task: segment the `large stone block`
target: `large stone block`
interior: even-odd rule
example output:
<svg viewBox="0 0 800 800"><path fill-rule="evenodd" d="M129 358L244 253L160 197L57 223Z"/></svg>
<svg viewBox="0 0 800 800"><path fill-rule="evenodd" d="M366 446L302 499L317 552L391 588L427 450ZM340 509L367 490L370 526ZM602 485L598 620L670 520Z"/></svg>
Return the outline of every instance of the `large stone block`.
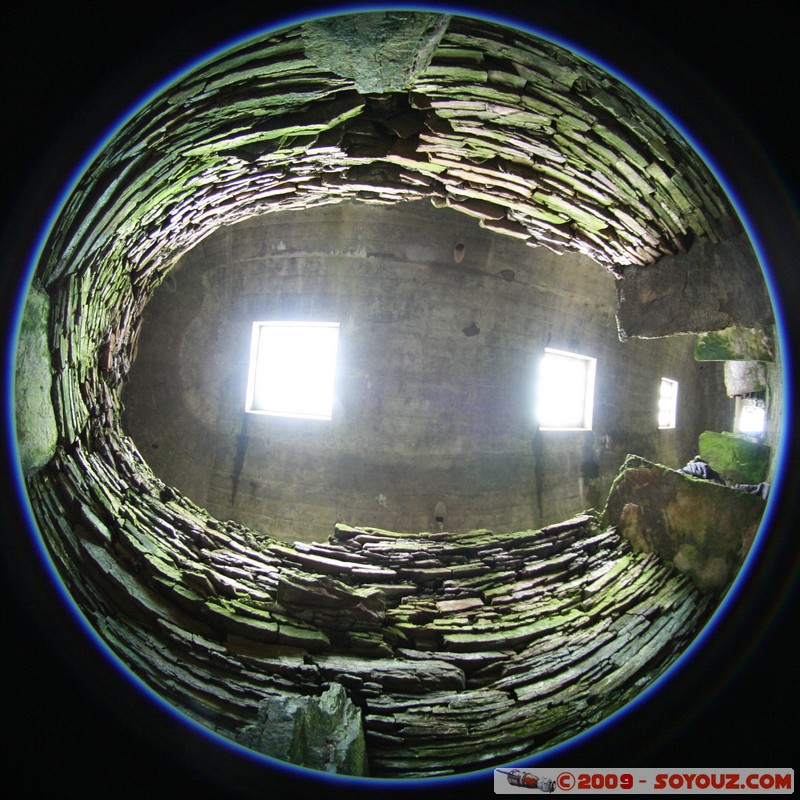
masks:
<svg viewBox="0 0 800 800"><path fill-rule="evenodd" d="M32 287L28 295L23 314L17 350L15 377L15 419L21 466L25 473L42 466L51 459L55 451L58 437L54 410L50 394L52 379L51 361L48 343L47 327L50 308L48 297L42 290Z"/></svg>
<svg viewBox="0 0 800 800"><path fill-rule="evenodd" d="M627 267L617 285L617 323L621 338L657 338L679 334L718 331L734 327L759 328L772 325L774 318L758 261L744 234L716 243L699 238L687 253L663 257L652 265Z"/></svg>
<svg viewBox="0 0 800 800"><path fill-rule="evenodd" d="M318 66L353 80L361 93L380 93L405 90L428 65L449 21L449 16L410 12L373 12L365 14L336 16L310 21L303 26L303 34L306 55Z"/></svg>
<svg viewBox="0 0 800 800"><path fill-rule="evenodd" d="M618 528L619 532L629 540L636 551L657 553L661 558L692 579L701 590L710 592L721 591L730 585L745 558L758 529L765 503L758 495L748 494L720 484L693 477L635 456L628 456L610 492L604 514L604 522Z"/></svg>
<svg viewBox="0 0 800 800"><path fill-rule="evenodd" d="M295 696L267 698L260 703L257 720L241 730L237 738L240 744L274 758L318 771L355 776L367 775L366 749L360 711L350 700L341 684L333 683L320 697Z"/></svg>

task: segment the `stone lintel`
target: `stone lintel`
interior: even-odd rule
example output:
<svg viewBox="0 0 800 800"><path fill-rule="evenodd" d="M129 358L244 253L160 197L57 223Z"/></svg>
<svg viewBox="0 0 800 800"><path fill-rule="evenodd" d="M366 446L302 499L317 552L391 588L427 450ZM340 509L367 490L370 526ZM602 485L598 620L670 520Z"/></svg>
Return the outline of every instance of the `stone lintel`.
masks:
<svg viewBox="0 0 800 800"><path fill-rule="evenodd" d="M761 328L773 324L774 317L757 258L746 236L742 234L718 243L699 238L688 252L672 256L664 256L652 265L626 267L617 283L617 322L620 338L658 338L679 334L696 334L736 327Z"/></svg>
<svg viewBox="0 0 800 800"><path fill-rule="evenodd" d="M308 22L302 27L306 56L319 67L351 80L361 94L379 94L408 90L416 76L427 68L451 17L442 14L392 11L382 11L329 17Z"/></svg>

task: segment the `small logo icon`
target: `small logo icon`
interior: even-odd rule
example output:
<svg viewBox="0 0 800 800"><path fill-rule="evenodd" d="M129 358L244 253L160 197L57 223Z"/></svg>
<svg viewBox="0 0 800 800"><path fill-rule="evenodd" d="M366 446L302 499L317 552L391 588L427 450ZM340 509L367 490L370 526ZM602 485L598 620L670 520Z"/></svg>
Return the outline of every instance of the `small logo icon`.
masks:
<svg viewBox="0 0 800 800"><path fill-rule="evenodd" d="M512 770L498 770L496 771L505 774L510 785L550 793L554 792L557 782L545 777L538 776L532 773L521 770L514 769Z"/></svg>

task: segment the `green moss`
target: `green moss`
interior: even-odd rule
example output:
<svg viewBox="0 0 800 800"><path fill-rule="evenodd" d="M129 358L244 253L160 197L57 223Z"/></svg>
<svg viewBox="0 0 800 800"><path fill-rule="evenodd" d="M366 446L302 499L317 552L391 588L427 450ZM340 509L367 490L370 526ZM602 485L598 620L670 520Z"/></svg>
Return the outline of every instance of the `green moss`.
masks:
<svg viewBox="0 0 800 800"><path fill-rule="evenodd" d="M16 358L15 383L14 391L16 431L22 469L27 473L47 463L55 453L58 436L55 415L51 398L51 359L48 347L47 324L50 308L48 297L42 290L32 287L28 295L22 318Z"/></svg>
<svg viewBox="0 0 800 800"><path fill-rule="evenodd" d="M770 450L768 446L756 443L746 438L727 432L715 432L707 431L699 436L699 455L729 482L740 484L756 484L766 479L769 465Z"/></svg>
<svg viewBox="0 0 800 800"><path fill-rule="evenodd" d="M695 340L695 360L700 361L773 361L771 338L765 331L759 328L743 328L733 327L727 329L699 334Z"/></svg>
<svg viewBox="0 0 800 800"><path fill-rule="evenodd" d="M689 476L635 457L629 457L611 491L605 513L608 522L617 526L620 533L630 541L635 551L655 553L690 577L701 591L717 591L725 588L737 570L753 539L763 512L763 500L759 496L731 489L718 483Z"/></svg>

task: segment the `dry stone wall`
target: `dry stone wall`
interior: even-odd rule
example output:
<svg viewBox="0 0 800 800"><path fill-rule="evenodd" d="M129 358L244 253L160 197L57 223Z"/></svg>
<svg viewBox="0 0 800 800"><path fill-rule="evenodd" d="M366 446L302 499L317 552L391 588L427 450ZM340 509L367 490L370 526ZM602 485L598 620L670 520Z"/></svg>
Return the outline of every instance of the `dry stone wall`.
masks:
<svg viewBox="0 0 800 800"><path fill-rule="evenodd" d="M116 425L119 387L127 374L144 304L176 259L220 226L278 209L299 209L349 199L378 203L427 198L478 217L486 228L560 251L580 251L615 272L684 250L686 241L703 236L713 243L728 238L739 227L713 177L676 131L622 83L557 46L483 22L453 18L426 68L404 92L362 96L350 81L318 68L305 54L302 31L294 27L242 45L183 78L139 111L96 159L68 200L41 261L38 278L51 297L50 342L54 372L53 399L63 443L71 442L97 413Z"/></svg>
<svg viewBox="0 0 800 800"><path fill-rule="evenodd" d="M631 700L670 665L701 627L716 603L652 554L634 553L626 540L590 513L540 530L498 534L486 530L408 534L338 524L327 542L310 544L267 541L235 522L219 522L150 474L129 439L104 433L84 444L75 444L29 480L43 532L73 596L115 653L161 696L214 731L268 754L314 769L389 777L431 777L488 767L536 753L581 732ZM309 726L309 741L341 736L345 718L347 735L338 759L326 761L315 748L304 754L293 733L298 722ZM323 720L335 720L326 734Z"/></svg>
<svg viewBox="0 0 800 800"><path fill-rule="evenodd" d="M721 242L739 229L718 186L679 134L627 87L559 47L489 23L453 17L426 67L403 92L366 95L307 56L301 27L259 36L210 60L149 101L121 128L81 178L56 221L35 277L50 297L49 338L58 452L28 480L37 520L69 591L104 639L129 667L184 712L229 737L256 723L268 700L319 694L340 682L361 711L372 775L427 776L474 768L529 754L572 735L618 708L665 670L697 630L710 606L685 579L673 575L654 556L634 555L617 536L585 517L552 529L498 538L487 532L463 540L340 529L332 542L313 550L255 541L245 527L215 520L158 480L119 430L119 390L128 372L144 305L176 259L221 226L277 209L296 210L347 199L380 203L427 198L475 216L489 229L560 251L582 252L614 271L681 251L695 236Z"/></svg>

